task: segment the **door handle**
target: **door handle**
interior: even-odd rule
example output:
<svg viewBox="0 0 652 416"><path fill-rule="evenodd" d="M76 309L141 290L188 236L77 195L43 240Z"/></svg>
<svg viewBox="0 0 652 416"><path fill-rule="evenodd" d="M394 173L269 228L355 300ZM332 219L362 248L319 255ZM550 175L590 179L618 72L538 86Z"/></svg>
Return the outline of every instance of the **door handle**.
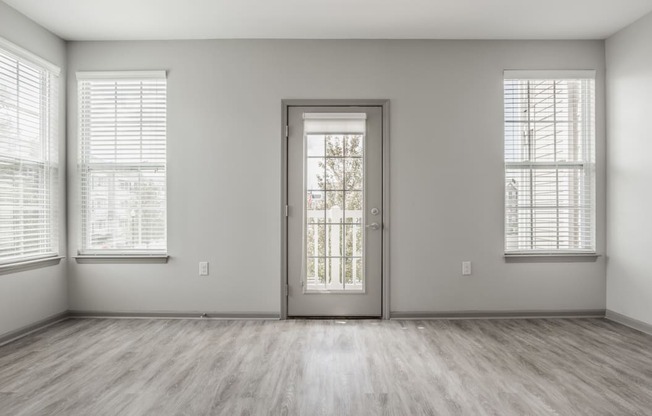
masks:
<svg viewBox="0 0 652 416"><path fill-rule="evenodd" d="M369 228L373 230L377 230L380 229L380 225L379 224L374 222L375 223L373 223L366 225L366 228Z"/></svg>

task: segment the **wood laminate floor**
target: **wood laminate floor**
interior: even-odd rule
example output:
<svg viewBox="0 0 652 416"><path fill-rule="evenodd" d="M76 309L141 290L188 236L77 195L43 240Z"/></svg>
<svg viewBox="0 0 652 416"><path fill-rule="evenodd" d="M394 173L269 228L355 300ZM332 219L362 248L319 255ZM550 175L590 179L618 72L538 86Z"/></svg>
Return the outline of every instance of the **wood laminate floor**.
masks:
<svg viewBox="0 0 652 416"><path fill-rule="evenodd" d="M425 415L652 415L652 337L602 319L383 321L242 321L103 319L70 319L0 348L0 415L37 415L95 416L104 415Z"/></svg>

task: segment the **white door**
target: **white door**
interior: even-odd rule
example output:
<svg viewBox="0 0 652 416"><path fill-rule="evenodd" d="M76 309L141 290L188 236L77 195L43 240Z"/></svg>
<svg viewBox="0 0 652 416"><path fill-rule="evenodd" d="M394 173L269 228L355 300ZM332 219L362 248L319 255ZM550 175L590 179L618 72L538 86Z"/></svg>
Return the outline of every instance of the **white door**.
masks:
<svg viewBox="0 0 652 416"><path fill-rule="evenodd" d="M288 289L288 316L348 316L380 317L382 310L382 107L298 107L289 106L288 111Z"/></svg>

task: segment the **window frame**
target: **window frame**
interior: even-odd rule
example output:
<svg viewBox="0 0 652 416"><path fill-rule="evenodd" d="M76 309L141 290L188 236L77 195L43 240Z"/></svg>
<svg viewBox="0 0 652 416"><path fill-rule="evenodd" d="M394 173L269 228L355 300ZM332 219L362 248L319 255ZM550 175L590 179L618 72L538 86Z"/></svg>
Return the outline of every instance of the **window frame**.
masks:
<svg viewBox="0 0 652 416"><path fill-rule="evenodd" d="M33 53L5 39L0 36L0 52L18 65L23 65L39 73L39 95L48 97L46 103L40 103L41 111L38 112L39 138L39 145L43 147L43 156L37 159L6 154L6 159L15 159L19 165L25 162L41 168L43 172L39 175L44 186L42 192L47 195L46 204L40 205L47 222L46 228L50 230L44 234L43 243L48 246L46 250L30 255L23 255L4 257L0 257L0 273L11 272L58 263L62 257L60 204L62 199L61 190L61 168L59 163L60 133L59 98L61 69L57 66ZM14 84L20 90L21 78L17 78ZM15 105L15 110L19 111L20 107Z"/></svg>
<svg viewBox="0 0 652 416"><path fill-rule="evenodd" d="M158 70L154 71L80 71L76 72L78 97L78 167L79 171L77 188L79 193L80 220L78 229L79 241L77 253L74 257L79 262L142 262L165 263L169 257L168 253L167 214L167 180L167 74L165 70ZM139 81L154 81L157 80L165 80L165 125L165 157L163 162L159 163L144 162L120 163L118 169L115 163L86 163L83 151L85 140L82 130L83 111L82 88L82 83L96 81L102 82ZM145 250L141 249L89 249L84 246L87 241L84 235L84 209L89 209L83 202L85 197L84 184L89 177L82 174L85 169L89 171L97 170L109 173L141 171L143 167L155 171L163 169L165 177L163 181L164 197L163 205L164 215L164 249Z"/></svg>
<svg viewBox="0 0 652 416"><path fill-rule="evenodd" d="M597 257L597 193L596 148L597 137L596 106L597 95L596 90L596 70L505 70L503 77L503 214L503 241L504 258L550 257ZM507 161L507 128L508 124L506 108L507 94L505 81L511 80L516 81L537 80L544 81L572 80L570 79L592 81L591 119L586 123L590 123L590 135L588 145L590 146L588 159L568 162L546 161L531 161L511 162ZM507 177L508 169L515 169L534 170L542 168L557 168L561 166L570 169L574 169L590 178L590 237L590 249L569 249L565 248L553 249L536 249L538 248L512 250L508 249L508 208L508 190ZM582 145L587 145L586 140ZM582 190L577 195L582 195ZM557 178L556 183L560 183Z"/></svg>

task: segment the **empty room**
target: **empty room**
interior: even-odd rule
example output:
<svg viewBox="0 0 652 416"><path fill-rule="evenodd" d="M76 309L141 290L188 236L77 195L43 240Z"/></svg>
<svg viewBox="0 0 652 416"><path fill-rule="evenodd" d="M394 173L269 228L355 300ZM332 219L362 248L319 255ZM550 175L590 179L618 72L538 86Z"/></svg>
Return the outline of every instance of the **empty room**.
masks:
<svg viewBox="0 0 652 416"><path fill-rule="evenodd" d="M405 415L652 415L652 186L652 1L648 0L347 0L0 0L0 416Z"/></svg>

